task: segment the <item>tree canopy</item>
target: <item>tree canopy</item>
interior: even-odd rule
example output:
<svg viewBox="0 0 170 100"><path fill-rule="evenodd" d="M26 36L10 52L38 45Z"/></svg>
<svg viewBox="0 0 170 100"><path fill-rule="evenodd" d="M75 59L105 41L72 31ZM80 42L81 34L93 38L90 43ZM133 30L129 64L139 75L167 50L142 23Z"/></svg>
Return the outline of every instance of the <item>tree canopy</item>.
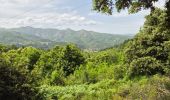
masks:
<svg viewBox="0 0 170 100"><path fill-rule="evenodd" d="M155 7L154 6L155 1L156 2L160 0L93 0L93 9L99 12L105 13L108 14L112 15L111 14L113 13L113 9L116 8L119 13L120 11L125 9L129 9L130 14L131 13L134 13L139 11L143 9L149 9L149 7L152 11ZM167 5L169 2L169 0L167 0Z"/></svg>
<svg viewBox="0 0 170 100"><path fill-rule="evenodd" d="M140 75L144 74L146 75L150 75L158 73L162 73L160 74L166 73L167 69L166 71L167 67L169 70L169 50L170 50L167 45L169 45L170 37L170 31L166 26L165 28L166 22L166 14L165 10L163 10L156 8L150 15L146 16L146 20L143 27L140 31L128 44L126 51L127 63L130 64L130 71L132 75L136 74Z"/></svg>

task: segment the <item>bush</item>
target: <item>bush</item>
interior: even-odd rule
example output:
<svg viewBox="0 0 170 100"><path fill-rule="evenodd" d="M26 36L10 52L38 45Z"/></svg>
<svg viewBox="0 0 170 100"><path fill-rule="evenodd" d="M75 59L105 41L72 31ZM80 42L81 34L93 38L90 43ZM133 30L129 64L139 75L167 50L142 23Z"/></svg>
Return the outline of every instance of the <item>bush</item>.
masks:
<svg viewBox="0 0 170 100"><path fill-rule="evenodd" d="M148 79L148 81L144 84L137 83L133 83L133 84L129 89L129 94L125 97L132 100L140 99L143 100L169 100L170 98L170 90L169 92L170 86L169 88L170 84L170 79L168 77L157 75L154 76Z"/></svg>
<svg viewBox="0 0 170 100"><path fill-rule="evenodd" d="M116 80L124 78L124 77L126 74L126 67L122 65L109 65L106 63L100 63L97 65L91 62L90 62L85 65L87 66L82 66L78 69L75 72L75 73L67 77L66 81L65 82L70 85L75 84L81 84L88 83L88 84L92 83L96 83L106 79L114 79Z"/></svg>
<svg viewBox="0 0 170 100"><path fill-rule="evenodd" d="M149 57L141 57L143 58L139 58L135 60L133 60L130 64L130 73L129 71L130 75L130 76L139 75L153 75L157 73L162 73L160 74L164 73L164 69L162 64L157 60L155 58Z"/></svg>
<svg viewBox="0 0 170 100"><path fill-rule="evenodd" d="M61 70L60 72L58 71L53 71L50 78L50 81L49 81L51 85L64 85L65 83L64 82L64 78Z"/></svg>
<svg viewBox="0 0 170 100"><path fill-rule="evenodd" d="M18 71L13 68L6 66L0 66L0 99L3 100L30 100L38 98L38 92L35 88L31 86L27 77L23 75Z"/></svg>
<svg viewBox="0 0 170 100"><path fill-rule="evenodd" d="M113 68L113 73L114 79L118 80L119 79L123 79L126 75L127 67L124 66L126 65L115 65Z"/></svg>

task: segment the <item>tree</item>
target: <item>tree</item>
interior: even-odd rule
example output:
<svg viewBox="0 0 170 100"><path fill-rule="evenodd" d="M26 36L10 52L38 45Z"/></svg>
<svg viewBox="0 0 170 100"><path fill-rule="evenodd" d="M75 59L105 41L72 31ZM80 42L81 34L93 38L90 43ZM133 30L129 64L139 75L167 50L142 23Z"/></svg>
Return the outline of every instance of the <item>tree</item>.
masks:
<svg viewBox="0 0 170 100"><path fill-rule="evenodd" d="M2 53L2 54L7 61L10 62L11 66L12 66L17 69L20 70L22 69L23 71L23 73L28 74L33 70L34 66L38 60L40 56L41 52L41 51L35 48L31 47L28 47L24 48L20 48L16 50L10 50L7 52L6 53Z"/></svg>
<svg viewBox="0 0 170 100"><path fill-rule="evenodd" d="M112 15L114 7L116 8L119 13L121 10L128 9L130 13L135 13L143 9L149 9L150 7L151 11L154 11L155 10L154 3L160 0L92 0L93 2L93 9L99 12L105 13L111 15ZM165 6L166 10L166 25L164 27L170 28L170 0L166 0L165 2L166 2Z"/></svg>
<svg viewBox="0 0 170 100"><path fill-rule="evenodd" d="M60 64L62 54L63 56L62 49L64 48L57 46L56 47L48 51L43 52L40 57L36 64L36 66L33 71L33 73L38 74L38 76L43 77L50 77L51 73L56 70L60 70L61 69Z"/></svg>
<svg viewBox="0 0 170 100"><path fill-rule="evenodd" d="M130 67L130 73L137 75L147 74L151 75L157 73L165 73L170 66L169 59L169 54L170 48L167 47L167 44L169 44L170 38L170 0L166 0L165 10L161 10L154 7L153 3L159 1L157 0L108 0L93 0L93 6L94 10L111 15L114 7L116 8L118 12L119 12L124 9L128 9L130 13L135 13L143 9L151 9L151 14L146 17L146 21L143 28L140 31L135 37L135 38L128 42L128 45L126 50L126 54L127 60L126 58L126 63L128 63ZM150 60L149 62L147 61Z"/></svg>
<svg viewBox="0 0 170 100"><path fill-rule="evenodd" d="M63 69L65 73L66 77L67 76L73 73L80 65L85 63L85 59L82 54L81 55L80 49L79 49L74 45L68 45L64 48L63 53L64 54L62 58L62 63Z"/></svg>
<svg viewBox="0 0 170 100"><path fill-rule="evenodd" d="M32 71L34 66L40 57L41 53L41 51L35 48L31 47L25 47L27 48L23 48L20 53L21 56L22 54L22 57L26 57L27 60L28 58L28 64L27 67L28 65L27 69L30 71Z"/></svg>
<svg viewBox="0 0 170 100"><path fill-rule="evenodd" d="M0 44L0 53L7 51L7 47L3 45Z"/></svg>
<svg viewBox="0 0 170 100"><path fill-rule="evenodd" d="M140 11L142 9L147 9L151 8L149 9L154 10L154 2L156 2L159 0L93 0L93 9L100 12L110 14L112 14L114 7L116 8L118 12L119 12L124 9L130 9L128 10L132 13ZM169 0L167 1L167 5L169 5ZM169 7L167 6L166 6L167 8Z"/></svg>
<svg viewBox="0 0 170 100"><path fill-rule="evenodd" d="M161 73L162 74L166 73L166 69L170 69L169 56L169 50L170 50L167 46L170 40L170 31L166 26L165 28L166 23L166 19L167 15L165 10L158 9L156 8L150 15L146 16L146 20L144 25L143 27L137 35L128 43L126 51L126 62L129 64L131 71L130 73L134 73L131 75L144 75L142 74L152 75L157 73Z"/></svg>
<svg viewBox="0 0 170 100"><path fill-rule="evenodd" d="M33 87L32 86L30 82L30 80L29 76L26 76L23 74L18 70L17 70L13 67L11 67L9 63L5 61L5 60L0 54L0 99L3 100L31 100L38 99L38 91Z"/></svg>
<svg viewBox="0 0 170 100"><path fill-rule="evenodd" d="M37 63L35 69L34 67L33 73L38 77L42 79L40 80L46 80L44 81L50 84L58 85L62 85L64 84L63 79L71 74L82 64L84 64L85 60L85 59L81 53L80 49L79 49L74 45L68 45L64 47L60 46L57 46L54 48L48 51L43 53L40 57L40 58Z"/></svg>
<svg viewBox="0 0 170 100"><path fill-rule="evenodd" d="M17 49L18 48L14 45L8 46L0 44L0 53L6 52L13 49Z"/></svg>
<svg viewBox="0 0 170 100"><path fill-rule="evenodd" d="M166 11L167 16L166 23L167 21L166 27L170 29L170 0L168 0L165 6L167 10Z"/></svg>

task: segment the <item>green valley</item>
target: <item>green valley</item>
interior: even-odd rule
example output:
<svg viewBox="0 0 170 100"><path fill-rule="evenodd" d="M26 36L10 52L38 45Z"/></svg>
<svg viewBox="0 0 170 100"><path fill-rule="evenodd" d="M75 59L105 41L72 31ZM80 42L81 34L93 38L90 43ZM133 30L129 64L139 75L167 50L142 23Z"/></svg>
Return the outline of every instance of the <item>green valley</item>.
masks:
<svg viewBox="0 0 170 100"><path fill-rule="evenodd" d="M79 47L83 49L92 50L99 50L107 48L123 43L123 41L124 41L133 37L134 36L128 35L121 35L111 34L101 33L90 31L83 30L77 31L76 31L69 29L64 30L52 29L46 29L27 27L20 27L22 28L6 29L1 28L0 31L0 43L13 45L24 46L32 46L34 47L47 49L51 48L56 45L65 45L71 43L75 44Z"/></svg>

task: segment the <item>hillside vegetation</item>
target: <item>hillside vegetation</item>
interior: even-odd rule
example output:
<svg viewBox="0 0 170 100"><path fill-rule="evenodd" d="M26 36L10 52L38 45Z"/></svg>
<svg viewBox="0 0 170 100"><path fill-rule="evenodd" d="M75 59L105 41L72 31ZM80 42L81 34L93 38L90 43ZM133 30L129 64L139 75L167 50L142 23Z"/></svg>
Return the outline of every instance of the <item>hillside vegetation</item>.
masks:
<svg viewBox="0 0 170 100"><path fill-rule="evenodd" d="M17 45L18 47L25 46L32 46L37 48L48 49L49 49L57 45L61 46L63 45L67 45L68 43L72 43L77 45L78 47L82 49L93 50L99 50L111 47L117 45L121 44L125 40L132 38L132 36L130 35L121 35L111 34L101 33L90 31L83 30L77 31L76 31L69 29L64 30L50 29L46 29L27 27L20 27L22 28L4 29L0 29L0 43L9 45Z"/></svg>
<svg viewBox="0 0 170 100"><path fill-rule="evenodd" d="M170 72L170 29L166 27L167 21L166 22L167 16L164 10L159 9L155 9L150 15L146 16L146 20L144 26L140 30L138 34L132 39L125 42L117 47L111 48L96 52L87 52L83 51L76 46L72 44L64 46L56 46L51 49L47 50L39 49L32 47L27 47L17 48L6 46L0 45L0 50L0 99L5 100L35 100L39 99L44 100L109 100L170 100L170 77L169 79Z"/></svg>

